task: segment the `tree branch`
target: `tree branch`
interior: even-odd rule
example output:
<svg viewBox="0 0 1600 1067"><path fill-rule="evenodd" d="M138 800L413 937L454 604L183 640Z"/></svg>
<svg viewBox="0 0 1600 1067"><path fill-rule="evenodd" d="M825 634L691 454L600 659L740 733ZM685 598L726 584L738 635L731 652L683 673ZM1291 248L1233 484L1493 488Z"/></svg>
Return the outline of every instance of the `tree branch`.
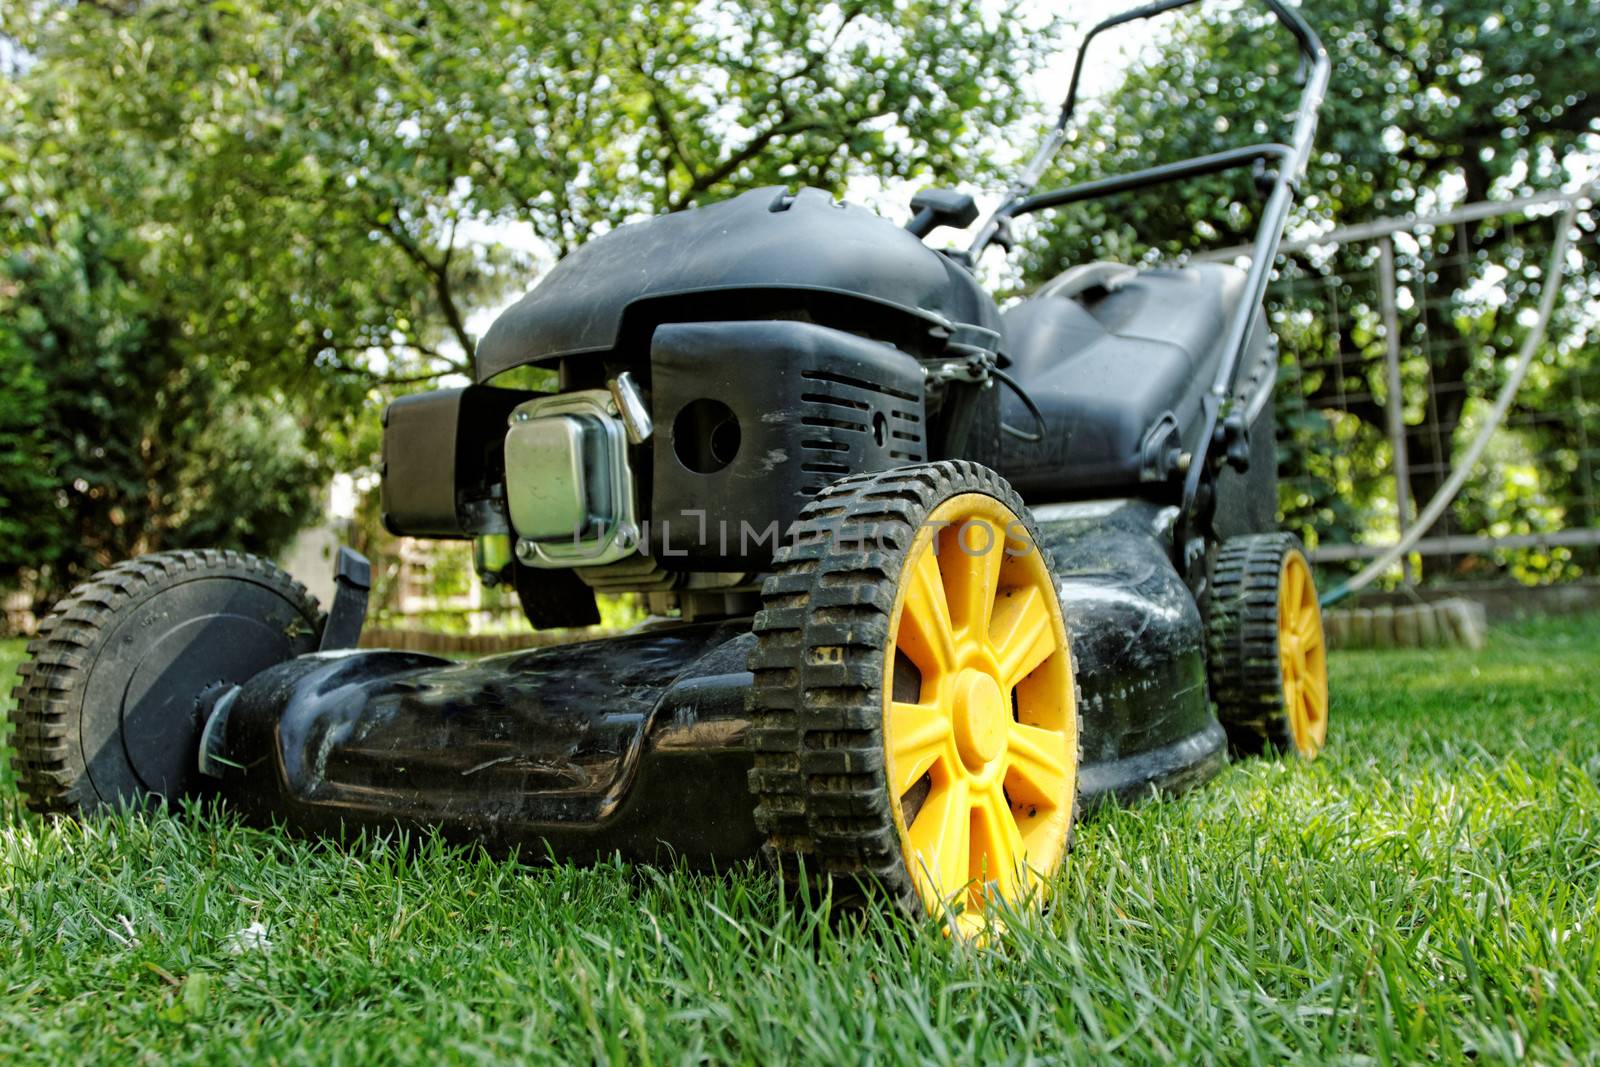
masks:
<svg viewBox="0 0 1600 1067"><path fill-rule="evenodd" d="M425 372L412 375L373 375L369 373L365 375L374 385L406 385L437 381L440 378L450 374L463 374L467 373L466 369L457 366L430 372Z"/></svg>
<svg viewBox="0 0 1600 1067"><path fill-rule="evenodd" d="M705 191L734 173L743 165L756 157L778 138L821 128L824 124L814 120L788 121L786 105L783 115L785 119L756 135L739 150L717 166L694 177L689 186L669 203L669 211L678 211L688 206L694 194Z"/></svg>
<svg viewBox="0 0 1600 1067"><path fill-rule="evenodd" d="M469 359L475 350L474 342L464 323L464 319L455 302L451 282L448 275L449 252L447 252L442 263L436 264L427 256L416 242L406 234L398 221L399 213L397 204L394 217L386 223L375 223L377 227L386 232L402 252L426 273L448 327Z"/></svg>

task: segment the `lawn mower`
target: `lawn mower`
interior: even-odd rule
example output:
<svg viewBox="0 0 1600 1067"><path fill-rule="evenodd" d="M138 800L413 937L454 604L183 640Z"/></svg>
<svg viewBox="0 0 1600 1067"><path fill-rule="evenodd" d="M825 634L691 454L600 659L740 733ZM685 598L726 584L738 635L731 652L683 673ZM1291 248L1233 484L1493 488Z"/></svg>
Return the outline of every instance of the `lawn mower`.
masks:
<svg viewBox="0 0 1600 1067"><path fill-rule="evenodd" d="M1273 392L1278 359L1262 300L1328 79L1328 58L1312 29L1280 0L1262 0L1299 44L1304 85L1289 142L1258 144L1047 192L1031 191L1067 134L1088 42L1104 30L1195 2L1165 0L1104 21L1088 34L1055 127L969 249L934 251L923 240L934 228L976 223L974 199L946 189L918 193L905 228L814 189L769 188L619 228L572 253L492 325L475 352L474 384L399 398L384 411L383 521L398 536L471 540L482 580L512 587L536 629L594 624L597 593L642 593L659 617L620 635L457 662L415 652L358 649L371 581L367 561L344 549L328 613L272 563L230 551L170 551L117 564L81 585L42 622L16 693L14 746L20 789L34 810L67 814L213 793L247 816L311 834L412 826L524 856L726 865L764 853L784 872L968 926L1041 897L1084 803L1184 788L1208 779L1236 752L1313 757L1326 742L1328 695L1320 616L1308 561L1293 536L1277 532ZM973 276L980 252L1012 243L1012 221L1037 211L1250 166L1263 199L1249 268L1207 263L1139 269L1109 262L1076 265L1003 312Z"/></svg>

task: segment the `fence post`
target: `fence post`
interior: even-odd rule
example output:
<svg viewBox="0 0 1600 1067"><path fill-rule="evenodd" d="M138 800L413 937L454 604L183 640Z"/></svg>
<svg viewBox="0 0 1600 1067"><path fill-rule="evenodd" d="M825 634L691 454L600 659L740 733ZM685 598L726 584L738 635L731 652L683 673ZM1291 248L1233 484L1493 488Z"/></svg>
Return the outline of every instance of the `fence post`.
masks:
<svg viewBox="0 0 1600 1067"><path fill-rule="evenodd" d="M1387 381L1386 396L1387 429L1392 451L1392 472L1394 477L1398 533L1403 539L1410 525L1409 477L1400 365L1400 334L1398 320L1393 243L1391 236L1384 236L1378 243L1380 260L1379 281L1385 332ZM1409 553L1401 559L1403 579L1406 585L1414 584L1415 580Z"/></svg>

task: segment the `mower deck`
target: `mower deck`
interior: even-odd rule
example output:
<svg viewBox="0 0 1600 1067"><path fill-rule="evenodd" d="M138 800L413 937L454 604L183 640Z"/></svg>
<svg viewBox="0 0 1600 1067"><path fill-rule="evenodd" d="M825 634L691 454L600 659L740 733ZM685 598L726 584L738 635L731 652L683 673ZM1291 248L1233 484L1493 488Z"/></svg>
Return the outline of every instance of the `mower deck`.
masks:
<svg viewBox="0 0 1600 1067"><path fill-rule="evenodd" d="M258 817L321 833L359 827L436 827L450 838L580 861L615 852L634 860L725 864L757 854L762 840L753 819L746 697L752 680L745 663L755 640L747 619L709 623L660 623L612 638L453 663L416 653L373 651L310 654L270 668L248 681L208 730L207 751L230 799ZM1226 760L1226 739L1207 702L1203 626L1192 596L1168 559L1171 513L1140 501L1048 506L1037 511L1045 545L1054 555L1077 670L1083 762L1080 781L1084 803L1193 786L1214 774Z"/></svg>

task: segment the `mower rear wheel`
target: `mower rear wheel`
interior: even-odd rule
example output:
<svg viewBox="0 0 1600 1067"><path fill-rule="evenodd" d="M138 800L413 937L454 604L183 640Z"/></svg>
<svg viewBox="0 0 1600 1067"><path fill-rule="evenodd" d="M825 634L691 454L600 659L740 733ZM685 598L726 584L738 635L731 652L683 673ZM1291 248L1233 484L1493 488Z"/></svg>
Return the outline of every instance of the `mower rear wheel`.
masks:
<svg viewBox="0 0 1600 1067"><path fill-rule="evenodd" d="M1208 622L1209 666L1213 697L1234 752L1254 756L1270 749L1312 759L1320 753L1327 741L1329 698L1325 638L1312 571L1296 537L1279 533L1231 538L1222 547L1214 570Z"/></svg>
<svg viewBox="0 0 1600 1067"><path fill-rule="evenodd" d="M14 760L19 788L29 807L41 813L79 815L124 805L173 800L203 788L197 770L198 741L208 700L274 664L315 649L323 620L316 601L303 587L269 561L241 553L208 550L154 553L113 566L79 585L44 619L21 667L12 710Z"/></svg>
<svg viewBox="0 0 1600 1067"><path fill-rule="evenodd" d="M997 898L1019 908L1042 901L1047 880L1064 858L1076 809L1079 744L1073 668L1052 565L1022 500L999 475L975 463L941 462L842 479L809 504L765 585L752 656L756 815L770 854L790 877L804 870L833 880L836 900L879 889L909 913L947 917L963 933L981 929Z"/></svg>

